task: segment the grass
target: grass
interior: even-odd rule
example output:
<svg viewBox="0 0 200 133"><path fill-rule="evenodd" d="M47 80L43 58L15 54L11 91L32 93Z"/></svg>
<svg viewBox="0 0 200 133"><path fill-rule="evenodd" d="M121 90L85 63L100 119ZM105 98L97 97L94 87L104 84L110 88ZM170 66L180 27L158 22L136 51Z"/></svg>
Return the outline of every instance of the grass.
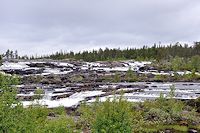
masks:
<svg viewBox="0 0 200 133"><path fill-rule="evenodd" d="M176 132L180 132L181 133L181 132L186 133L188 131L188 127L187 126L173 125L153 125L150 127L146 127L144 131L147 132L151 133L160 131L168 129L172 129L176 131Z"/></svg>

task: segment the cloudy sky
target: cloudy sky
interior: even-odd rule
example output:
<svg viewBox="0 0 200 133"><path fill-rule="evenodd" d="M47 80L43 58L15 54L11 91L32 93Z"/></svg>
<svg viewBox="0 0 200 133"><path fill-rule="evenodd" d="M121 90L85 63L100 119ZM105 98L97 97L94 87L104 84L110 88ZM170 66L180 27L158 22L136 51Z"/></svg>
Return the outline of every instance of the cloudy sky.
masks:
<svg viewBox="0 0 200 133"><path fill-rule="evenodd" d="M113 48L140 47L145 44L149 45L160 42L164 43L174 43L178 41L183 42L191 42L200 40L200 0L0 0L0 53L4 52L8 49L18 50L20 54L36 55L52 53L60 50L69 51L71 50L76 51L88 50L107 47Z"/></svg>

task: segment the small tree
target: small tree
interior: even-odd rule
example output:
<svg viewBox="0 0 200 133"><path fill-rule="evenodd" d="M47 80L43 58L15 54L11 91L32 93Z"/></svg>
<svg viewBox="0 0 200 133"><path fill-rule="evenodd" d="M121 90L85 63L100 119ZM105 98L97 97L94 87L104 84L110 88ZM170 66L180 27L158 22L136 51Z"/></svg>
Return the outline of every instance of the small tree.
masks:
<svg viewBox="0 0 200 133"><path fill-rule="evenodd" d="M58 117L58 118L50 120L49 119L45 125L44 124L43 132L48 133L74 133L76 132L75 128L76 130L75 126L76 127L74 120L72 118L65 115L62 115Z"/></svg>
<svg viewBox="0 0 200 133"><path fill-rule="evenodd" d="M5 54L6 58L9 59L10 57L10 50L8 49Z"/></svg>
<svg viewBox="0 0 200 133"><path fill-rule="evenodd" d="M114 77L113 82L120 82L121 81L120 77L121 78L119 73L115 73Z"/></svg>
<svg viewBox="0 0 200 133"><path fill-rule="evenodd" d="M129 69L126 73L125 77L126 81L131 82L136 81L137 80L137 76L136 73L133 72L131 68L129 68Z"/></svg>
<svg viewBox="0 0 200 133"><path fill-rule="evenodd" d="M117 130L118 132L131 133L132 131L132 120L131 103L130 103L126 101L121 98L117 99L114 98L111 102L108 98L105 102L102 103L98 102L93 103L91 106L86 106L85 104L83 108L83 105L81 110L80 108L81 118L86 118L86 120L90 120L88 123L91 128L92 131L94 132L105 133L109 132L110 133L115 133ZM84 121L84 120L85 119L81 120Z"/></svg>
<svg viewBox="0 0 200 133"><path fill-rule="evenodd" d="M33 99L37 99L38 100L42 98L42 94L45 92L40 88L37 88L35 91Z"/></svg>
<svg viewBox="0 0 200 133"><path fill-rule="evenodd" d="M0 65L2 65L2 55L0 55Z"/></svg>
<svg viewBox="0 0 200 133"><path fill-rule="evenodd" d="M16 59L18 59L19 55L18 57L18 52L19 51L15 50L14 57Z"/></svg>
<svg viewBox="0 0 200 133"><path fill-rule="evenodd" d="M175 71L181 70L184 66L184 60L181 58L177 56L174 58L173 58L171 62L172 70Z"/></svg>
<svg viewBox="0 0 200 133"><path fill-rule="evenodd" d="M200 69L200 56L198 55L194 56L191 58L190 65L192 71L194 68L194 71L199 71Z"/></svg>
<svg viewBox="0 0 200 133"><path fill-rule="evenodd" d="M173 86L170 86L170 89L169 96L171 100L175 95L175 85L171 85Z"/></svg>
<svg viewBox="0 0 200 133"><path fill-rule="evenodd" d="M8 76L1 74L0 75L0 131L4 133L15 132L20 128L20 124L18 124L22 121L23 117L23 108L19 101L17 101L16 96L16 89L11 85L15 85L19 83L19 81L18 77L14 76Z"/></svg>

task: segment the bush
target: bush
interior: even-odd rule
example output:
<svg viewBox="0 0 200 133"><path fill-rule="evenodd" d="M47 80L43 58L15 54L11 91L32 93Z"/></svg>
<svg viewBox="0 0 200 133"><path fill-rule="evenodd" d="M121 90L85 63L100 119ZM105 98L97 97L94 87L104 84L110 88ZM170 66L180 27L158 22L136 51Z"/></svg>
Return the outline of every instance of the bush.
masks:
<svg viewBox="0 0 200 133"><path fill-rule="evenodd" d="M16 91L13 85L15 85L19 83L19 78L15 76L8 76L0 74L0 89L1 87L0 94L0 133L21 133L25 132L30 133L42 133L49 132L47 133L54 132L70 132L68 133L74 132L74 123L73 119L65 116L63 109L59 108L58 111L61 115L57 118L53 120L48 119L49 110L45 107L38 105L33 105L27 108L23 108L22 104L16 99Z"/></svg>
<svg viewBox="0 0 200 133"><path fill-rule="evenodd" d="M120 73L115 73L113 80L113 82L115 82L116 83L121 81L121 77Z"/></svg>
<svg viewBox="0 0 200 133"><path fill-rule="evenodd" d="M82 121L80 122L85 123L84 126L89 126L93 132L105 133L110 132L108 133L113 133L117 131L121 133L131 133L132 131L132 118L131 105L129 102L125 101L121 98L119 99L115 99L111 101L109 99L105 102L102 103L98 102L98 101L89 106L87 105L82 105L79 110L79 111L81 114Z"/></svg>
<svg viewBox="0 0 200 133"><path fill-rule="evenodd" d="M72 133L76 132L75 126L76 127L73 119L64 115L63 115L59 116L59 117L55 119L49 120L47 122L44 126L43 131L45 133Z"/></svg>
<svg viewBox="0 0 200 133"><path fill-rule="evenodd" d="M0 75L0 131L3 132L17 132L17 129L19 129L21 125L19 125L19 121L20 123L23 119L23 108L21 104L16 99L16 89L11 86L19 83L19 78L15 76L9 76L1 74Z"/></svg>
<svg viewBox="0 0 200 133"><path fill-rule="evenodd" d="M126 72L125 79L125 80L129 82L133 82L137 81L137 77L136 73L131 70L131 68L128 68L130 69Z"/></svg>
<svg viewBox="0 0 200 133"><path fill-rule="evenodd" d="M156 108L154 108L150 109L147 113L146 112L145 119L154 123L160 124L163 123L164 125L164 123L168 124L172 122L172 120L169 113L166 112L160 109Z"/></svg>
<svg viewBox="0 0 200 133"><path fill-rule="evenodd" d="M38 100L42 98L44 93L44 90L39 88L37 88L34 93L33 99L37 99Z"/></svg>
<svg viewBox="0 0 200 133"><path fill-rule="evenodd" d="M83 79L84 78L80 75L73 75L70 79L71 82L81 82Z"/></svg>
<svg viewBox="0 0 200 133"><path fill-rule="evenodd" d="M197 112L195 111L197 110L192 109L194 110L182 112L181 116L183 120L185 120L189 123L194 123L192 122L196 123L199 123L200 121L200 119Z"/></svg>

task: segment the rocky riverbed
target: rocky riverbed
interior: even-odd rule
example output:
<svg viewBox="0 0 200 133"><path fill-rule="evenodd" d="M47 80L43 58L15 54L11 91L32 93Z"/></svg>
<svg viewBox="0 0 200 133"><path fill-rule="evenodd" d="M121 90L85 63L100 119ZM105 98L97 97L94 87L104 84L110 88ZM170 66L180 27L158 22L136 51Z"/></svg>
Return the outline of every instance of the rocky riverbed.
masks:
<svg viewBox="0 0 200 133"><path fill-rule="evenodd" d="M20 99L25 107L35 103L38 103L46 106L52 108L60 106L71 107L77 107L81 102L85 101L89 103L94 102L97 96L101 102L108 98L112 99L115 95L115 97L121 96L120 95L123 90L123 97L129 101L136 102L141 102L145 100L151 100L159 97L162 92L164 97L169 97L169 93L173 84L175 88L175 98L183 100L191 99L195 99L200 97L200 83L194 82L174 82L172 78L171 82L154 82L156 81L154 77L158 75L169 75L173 77L174 73L173 71L166 71L158 70L152 67L151 62L126 61L110 62L94 62L72 61L51 61L26 61L4 62L0 67L0 71L9 74L18 74L21 78L21 85L16 86L18 91L17 98ZM128 70L132 70L131 72L137 75L144 77L141 81L133 82L127 82L125 77ZM176 73L180 75L191 73L190 71L180 71ZM119 75L120 81L117 82L113 80L116 76L116 74ZM41 94L36 93L40 88Z"/></svg>

